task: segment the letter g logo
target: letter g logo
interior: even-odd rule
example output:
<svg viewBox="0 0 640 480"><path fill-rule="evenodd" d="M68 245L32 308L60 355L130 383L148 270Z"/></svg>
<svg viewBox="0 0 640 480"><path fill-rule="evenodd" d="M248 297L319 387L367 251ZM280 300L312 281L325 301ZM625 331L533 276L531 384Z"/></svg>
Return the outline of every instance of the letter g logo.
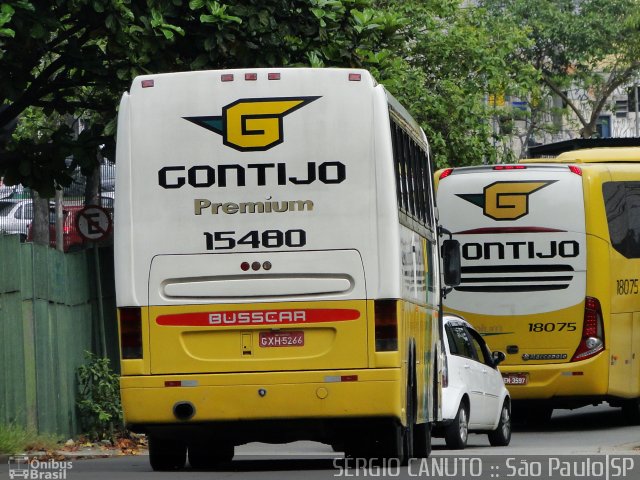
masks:
<svg viewBox="0 0 640 480"><path fill-rule="evenodd" d="M283 117L321 97L288 97L286 98L265 98L241 99L223 107L223 116L182 117L191 122L222 135L224 144L239 151L264 151L284 142Z"/></svg>
<svg viewBox="0 0 640 480"><path fill-rule="evenodd" d="M510 220L515 220L529 214L529 196L533 193L555 182L556 181L540 181L526 181L496 182L487 186L483 190L483 194L459 194L458 196L471 203L483 208L483 214L497 221Z"/></svg>

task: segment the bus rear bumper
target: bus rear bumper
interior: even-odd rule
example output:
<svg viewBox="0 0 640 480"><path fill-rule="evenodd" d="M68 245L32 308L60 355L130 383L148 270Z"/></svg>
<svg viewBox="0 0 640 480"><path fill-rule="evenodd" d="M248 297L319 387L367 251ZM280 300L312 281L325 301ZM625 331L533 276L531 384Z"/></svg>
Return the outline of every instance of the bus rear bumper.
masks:
<svg viewBox="0 0 640 480"><path fill-rule="evenodd" d="M246 373L238 374L126 376L121 378L121 392L126 424L136 430L143 431L154 425L183 425L207 422L223 422L284 419L360 418L373 417L402 418L404 398L400 398L404 389L400 388L402 375L400 369ZM189 405L193 406L193 414L181 417L180 413L189 413ZM175 410L178 405L188 405L181 410Z"/></svg>
<svg viewBox="0 0 640 480"><path fill-rule="evenodd" d="M503 376L510 374L527 374L527 385L506 385L513 400L553 400L560 404L564 403L569 397L606 397L608 390L608 355L605 351L590 359L581 361L562 364L530 365L526 364L518 365L500 365L500 370Z"/></svg>

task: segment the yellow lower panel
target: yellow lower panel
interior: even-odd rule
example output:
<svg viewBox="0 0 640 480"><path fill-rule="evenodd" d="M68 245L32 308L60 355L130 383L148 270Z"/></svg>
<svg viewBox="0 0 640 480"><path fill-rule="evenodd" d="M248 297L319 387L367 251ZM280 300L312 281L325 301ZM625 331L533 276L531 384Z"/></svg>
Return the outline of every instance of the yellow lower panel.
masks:
<svg viewBox="0 0 640 480"><path fill-rule="evenodd" d="M282 372L243 374L179 375L128 377L121 377L121 393L126 422L130 424L145 424L178 422L173 414L173 406L178 402L191 402L197 411L189 422L194 422L288 418L320 418L382 416L403 418L401 378L400 369L380 369L376 370L359 370L315 372ZM197 382L197 386L183 387L165 387L165 381L184 381ZM338 382L326 381L343 375L348 376L358 375L358 381ZM264 397L259 394L261 389L265 391Z"/></svg>
<svg viewBox="0 0 640 480"><path fill-rule="evenodd" d="M528 374L528 384L523 386L513 385L507 386L513 400L536 399L548 399L554 397L592 396L607 395L608 391L608 352L602 352L594 358L579 362L562 364L504 366L500 365L500 372L507 373L523 372Z"/></svg>

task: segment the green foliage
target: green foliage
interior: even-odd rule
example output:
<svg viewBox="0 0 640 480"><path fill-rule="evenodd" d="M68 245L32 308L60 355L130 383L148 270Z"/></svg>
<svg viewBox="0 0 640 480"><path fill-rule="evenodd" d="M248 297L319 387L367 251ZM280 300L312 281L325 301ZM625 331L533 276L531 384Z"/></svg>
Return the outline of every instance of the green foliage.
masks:
<svg viewBox="0 0 640 480"><path fill-rule="evenodd" d="M110 367L108 358L101 358L89 352L85 352L86 364L79 367L77 371L78 387L77 406L83 428L87 434L96 439L113 439L115 433L123 428L123 418L119 388L119 378Z"/></svg>
<svg viewBox="0 0 640 480"><path fill-rule="evenodd" d="M633 80L640 72L640 2L635 0L516 0L483 0L483 4L492 15L501 17L520 26L530 39L529 45L514 52L538 72L543 93L557 95L571 109L581 124L583 137L587 138L594 133L596 121L615 89ZM586 97L578 100L567 93L570 89L577 89L587 93Z"/></svg>
<svg viewBox="0 0 640 480"><path fill-rule="evenodd" d="M389 9L400 13L410 21L403 30L405 42L393 57L385 60L382 65L376 68L378 77L393 94L406 106L427 132L438 166L457 166L478 164L483 162L495 162L500 154L494 145L502 138L493 134L492 124L497 112L487 101L487 95L508 92L515 94L529 91L536 86L537 73L525 63L520 62L512 53L529 44L526 36L518 26L498 16L491 16L482 8L464 8L460 0L410 0L396 0L386 3Z"/></svg>
<svg viewBox="0 0 640 480"><path fill-rule="evenodd" d="M52 195L55 187L68 183L70 172L78 165L88 171L95 162L98 147L107 158L113 158L114 124L118 100L136 75L144 73L239 67L300 66L366 66L383 58L385 50L400 40L396 33L402 22L398 14L375 9L371 0L240 0L223 2L214 0L150 0L143 2L120 0L58 0L51 2L8 0L0 8L0 71L11 73L0 77L0 176L5 176L8 183L22 183L37 190L44 196ZM86 119L92 128L77 139L65 120L69 117ZM20 117L19 133L3 140L10 124ZM72 155L73 165L63 162Z"/></svg>
<svg viewBox="0 0 640 480"><path fill-rule="evenodd" d="M49 451L53 449L57 443L59 439L52 435L39 435L34 431L12 424L7 425L0 425L0 453L8 454L23 453L30 450L36 450Z"/></svg>

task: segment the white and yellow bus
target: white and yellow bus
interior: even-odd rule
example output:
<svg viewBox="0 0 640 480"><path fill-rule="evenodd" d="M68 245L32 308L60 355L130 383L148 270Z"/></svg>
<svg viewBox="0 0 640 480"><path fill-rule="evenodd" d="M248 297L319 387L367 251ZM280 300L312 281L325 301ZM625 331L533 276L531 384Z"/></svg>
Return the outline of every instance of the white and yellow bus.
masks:
<svg viewBox="0 0 640 480"><path fill-rule="evenodd" d="M438 418L441 272L428 144L423 132L405 110L366 71L334 69L252 69L148 75L136 78L121 102L118 121L115 226L116 283L121 343L121 394L128 428L150 435L150 461L154 470L184 467L187 453L191 466L202 467L233 458L234 447L252 441L279 443L305 439L329 443L352 455L396 457L427 456L430 446L430 424ZM455 256L450 271L455 275Z"/></svg>
<svg viewBox="0 0 640 480"><path fill-rule="evenodd" d="M548 420L554 408L573 408L605 401L622 408L631 423L639 420L640 374L640 148L573 150L552 159L528 160L519 164L446 169L436 173L438 205L442 223L460 241L462 249L462 276L460 284L446 297L445 308L462 315L484 334L491 348L507 352L507 359L500 366L514 402L514 410L527 413L535 420Z"/></svg>

